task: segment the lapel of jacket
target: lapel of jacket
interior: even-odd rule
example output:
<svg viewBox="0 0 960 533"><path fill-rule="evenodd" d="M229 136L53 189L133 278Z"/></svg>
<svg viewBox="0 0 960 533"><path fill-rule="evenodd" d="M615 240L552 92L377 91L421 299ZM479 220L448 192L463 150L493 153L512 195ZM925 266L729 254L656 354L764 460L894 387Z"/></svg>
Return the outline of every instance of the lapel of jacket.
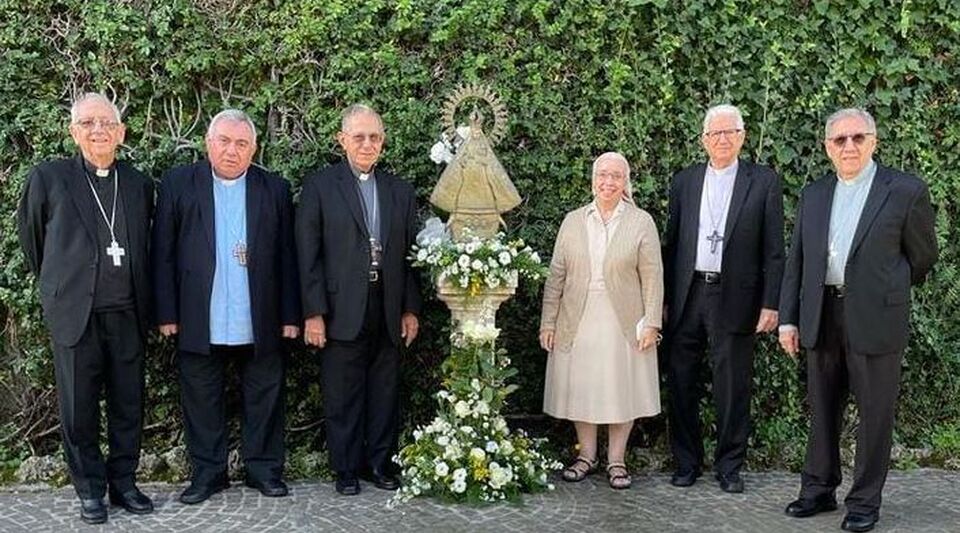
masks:
<svg viewBox="0 0 960 533"><path fill-rule="evenodd" d="M245 195L246 219L246 233L248 254L254 250L260 226L260 221L264 202L268 200L265 189L264 177L260 170L254 166L250 166L247 171Z"/></svg>
<svg viewBox="0 0 960 533"><path fill-rule="evenodd" d="M356 223L365 237L369 238L359 198L356 184L348 163L345 161L340 164L338 179L338 188Z"/></svg>
<svg viewBox="0 0 960 533"><path fill-rule="evenodd" d="M210 162L207 160L203 160L194 165L193 183L198 204L198 210L207 239L210 250L214 258L216 249L215 243L214 224L215 219L213 190L213 179Z"/></svg>
<svg viewBox="0 0 960 533"><path fill-rule="evenodd" d="M116 168L118 173L117 178L118 196L123 207L123 215L126 223L127 237L128 243L126 244L127 252L125 256L131 265L135 265L138 258L134 252L140 249L140 241L142 237L140 233L141 225L140 221L143 214L140 209L141 204L135 187L139 184L133 183L126 166L117 161Z"/></svg>
<svg viewBox="0 0 960 533"><path fill-rule="evenodd" d="M836 185L836 176L831 174L826 177L822 186L815 188L816 192L810 199L810 215L814 224L820 224L816 232L817 237L815 241L816 247L812 252L812 257L823 257L822 264L824 273L826 272L829 241L829 230L834 192Z"/></svg>
<svg viewBox="0 0 960 533"><path fill-rule="evenodd" d="M890 191L890 176L883 167L878 165L877 169L854 235L848 257L854 257L866 234L887 198Z"/></svg>
<svg viewBox="0 0 960 533"><path fill-rule="evenodd" d="M686 224L681 220L681 228L687 232L679 237L679 242L686 243L686 246L692 247L693 256L695 261L696 256L699 236L699 221L706 168L706 164L700 164L693 168L690 174L689 184L686 188L686 192L685 205L690 207L684 210L684 216L687 220ZM695 267L691 266L691 270Z"/></svg>
<svg viewBox="0 0 960 533"><path fill-rule="evenodd" d="M752 168L746 161L740 160L738 163L738 168L735 180L725 225L723 236L723 253L730 249L729 244L738 219L752 182Z"/></svg>
<svg viewBox="0 0 960 533"><path fill-rule="evenodd" d="M81 221L95 246L97 242L97 227L101 214L93 198L91 189L87 178L82 155L78 155L72 162L73 172L67 178L71 198L78 212ZM109 209L108 205L104 204L104 210Z"/></svg>
<svg viewBox="0 0 960 533"><path fill-rule="evenodd" d="M376 171L375 176L376 181L379 212L379 217L381 241L381 246L385 251L390 235L390 226L393 203L393 191L392 176L384 172Z"/></svg>

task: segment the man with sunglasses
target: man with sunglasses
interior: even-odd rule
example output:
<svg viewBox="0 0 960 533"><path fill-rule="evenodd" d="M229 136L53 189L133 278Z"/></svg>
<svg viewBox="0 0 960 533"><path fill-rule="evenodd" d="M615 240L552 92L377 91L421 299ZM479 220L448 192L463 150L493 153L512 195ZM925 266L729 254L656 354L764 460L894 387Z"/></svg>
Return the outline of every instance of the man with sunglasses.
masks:
<svg viewBox="0 0 960 533"><path fill-rule="evenodd" d="M701 368L708 365L712 372L712 392L717 411L717 445L712 466L721 491L739 493L745 489L740 473L746 455L750 426L750 401L755 334L772 331L778 324L777 308L783 263L783 217L781 180L772 169L738 158L746 136L741 112L732 105L718 105L707 110L700 139L709 161L680 170L671 183L664 259L667 296L667 361L670 396L670 435L676 470L670 482L677 487L689 487L701 474L704 452L699 413Z"/></svg>
<svg viewBox="0 0 960 533"><path fill-rule="evenodd" d="M343 495L359 494L358 474L379 488L394 491L400 486L391 463L396 447L398 412L399 346L411 344L418 334L418 315L421 301L417 279L406 258L415 236L416 197L414 187L376 165L386 140L381 116L369 106L354 104L342 111L341 128L337 138L347 158L304 179L297 218L296 239L299 254L306 344L320 349L328 449L332 467L337 472L336 490Z"/></svg>
<svg viewBox="0 0 960 533"><path fill-rule="evenodd" d="M153 502L134 485L141 444L144 377L144 339L150 320L150 305L148 245L154 198L154 183L128 162L117 159L117 151L126 134L116 105L101 93L88 93L76 100L71 109L70 133L80 152L74 157L41 163L29 173L18 212L19 238L29 266L38 279L40 299L52 342L63 446L73 485L81 501L81 520L93 524L105 522L109 516L103 498L108 491L111 502L137 515L153 512ZM100 395L106 398L108 457L105 462L100 446Z"/></svg>
<svg viewBox="0 0 960 533"><path fill-rule="evenodd" d="M934 214L926 184L914 176L877 164L872 157L878 142L874 119L865 111L855 108L838 110L826 120L824 147L836 170L802 189L781 293L779 338L782 348L793 357L806 347L807 389L812 418L799 498L788 505L785 514L801 518L836 509L835 491L841 481L839 442L846 397L852 391L860 416L852 487L845 498L847 513L840 527L846 531L870 531L878 520L882 490L888 470L903 351L907 345L911 285L921 283L939 256L934 227Z"/></svg>

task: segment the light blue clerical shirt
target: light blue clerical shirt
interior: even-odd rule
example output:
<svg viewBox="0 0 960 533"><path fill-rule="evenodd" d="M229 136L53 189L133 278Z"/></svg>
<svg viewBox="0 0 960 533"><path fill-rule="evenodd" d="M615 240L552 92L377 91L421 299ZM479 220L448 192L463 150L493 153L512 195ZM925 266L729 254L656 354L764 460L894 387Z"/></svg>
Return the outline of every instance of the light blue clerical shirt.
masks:
<svg viewBox="0 0 960 533"><path fill-rule="evenodd" d="M825 285L843 285L846 265L856 229L859 221L876 172L876 164L872 159L859 174L853 178L848 180L841 179L838 175L833 197L829 223L827 267Z"/></svg>
<svg viewBox="0 0 960 533"><path fill-rule="evenodd" d="M215 217L216 265L210 302L210 344L238 345L254 343L247 268L245 264L247 252L246 223L246 174L232 180L221 179L214 174L213 184Z"/></svg>

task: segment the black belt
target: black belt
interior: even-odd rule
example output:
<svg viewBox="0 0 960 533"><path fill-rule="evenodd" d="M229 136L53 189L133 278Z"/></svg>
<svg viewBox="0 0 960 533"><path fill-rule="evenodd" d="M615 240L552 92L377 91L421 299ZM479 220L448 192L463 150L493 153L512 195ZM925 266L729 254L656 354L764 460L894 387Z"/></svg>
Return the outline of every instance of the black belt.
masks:
<svg viewBox="0 0 960 533"><path fill-rule="evenodd" d="M707 284L719 284L721 280L721 273L717 272L695 271L694 274L694 279L703 281Z"/></svg>
<svg viewBox="0 0 960 533"><path fill-rule="evenodd" d="M846 285L827 285L826 290L827 296L832 298L839 299L844 298L847 293Z"/></svg>

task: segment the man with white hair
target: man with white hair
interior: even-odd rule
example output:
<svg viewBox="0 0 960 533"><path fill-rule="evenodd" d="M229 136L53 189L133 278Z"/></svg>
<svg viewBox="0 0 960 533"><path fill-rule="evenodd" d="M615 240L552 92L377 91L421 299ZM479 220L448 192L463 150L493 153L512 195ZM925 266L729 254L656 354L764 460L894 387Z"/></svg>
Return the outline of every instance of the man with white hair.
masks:
<svg viewBox="0 0 960 533"><path fill-rule="evenodd" d="M193 467L191 485L180 495L180 502L196 505L227 486L228 438L224 387L225 366L232 360L240 372L242 403L242 454L246 472L246 484L269 497L284 496L289 492L282 479L284 463L284 412L283 397L286 348L283 340L299 337L299 286L293 235L293 209L289 184L282 178L251 163L257 147L255 125L243 111L228 109L217 114L211 121L205 138L208 159L171 170L161 182L153 234L153 257L157 323L163 336L178 335L180 382L187 447Z"/></svg>
<svg viewBox="0 0 960 533"><path fill-rule="evenodd" d="M864 110L849 107L833 114L826 120L824 146L835 169L802 190L781 292L779 340L783 349L793 357L806 347L807 389L812 418L799 498L787 506L786 515L802 518L837 508L835 492L841 481L839 442L848 391L853 393L859 416L853 483L845 499L847 513L840 527L846 531L871 531L879 518L881 494L888 469L903 353L907 345L911 286L921 283L938 258L933 209L926 184L917 177L877 164L872 158L878 142L875 120Z"/></svg>
<svg viewBox="0 0 960 533"><path fill-rule="evenodd" d="M356 103L342 111L341 128L337 138L346 155L345 160L325 168L304 179L296 228L302 285L305 343L320 349L327 437L331 465L337 474L336 491L347 496L360 493L359 476L364 476L380 489L395 490L400 486L391 463L397 441L398 413L399 347L413 342L419 331L420 294L416 275L406 258L415 237L416 195L413 186L377 165L386 140L382 119L375 109Z"/></svg>
<svg viewBox="0 0 960 533"><path fill-rule="evenodd" d="M109 515L102 499L109 487L110 501L138 515L153 511L152 502L134 485L141 445L144 374L144 339L150 320L148 240L154 195L153 182L127 162L117 160L117 149L124 139L125 128L116 105L100 93L87 93L73 103L69 131L80 152L74 157L41 163L29 173L18 212L19 239L30 268L39 281L40 299L52 341L63 445L74 487L81 500L81 519L88 523L104 523ZM109 456L105 463L100 450L100 396L105 387Z"/></svg>
<svg viewBox="0 0 960 533"><path fill-rule="evenodd" d="M708 163L691 166L676 174L671 183L664 259L667 296L667 359L670 406L669 413L671 440L676 470L670 482L679 487L691 486L701 474L704 451L699 414L701 368L707 363L712 373L712 394L717 413L717 444L712 465L721 490L736 493L744 491L740 471L744 462L750 430L750 401L755 334L772 331L778 324L777 308L783 264L782 184L773 170L738 158L746 135L741 112L731 104L711 107L704 118L701 142L708 156Z"/></svg>

